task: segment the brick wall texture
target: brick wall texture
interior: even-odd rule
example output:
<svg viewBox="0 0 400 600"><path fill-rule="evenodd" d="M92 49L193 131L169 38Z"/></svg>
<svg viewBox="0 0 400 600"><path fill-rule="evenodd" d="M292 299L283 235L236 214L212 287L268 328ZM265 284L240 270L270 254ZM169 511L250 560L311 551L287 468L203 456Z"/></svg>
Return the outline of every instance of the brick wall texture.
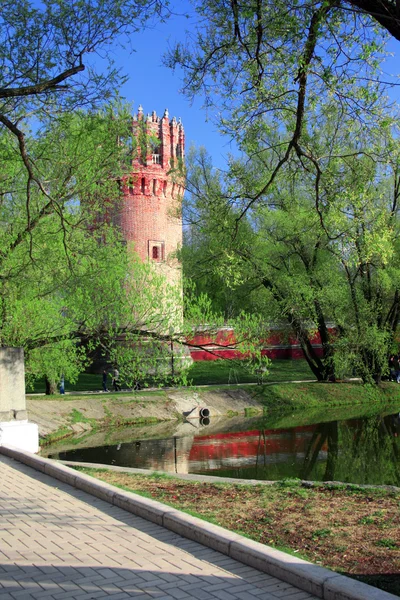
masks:
<svg viewBox="0 0 400 600"><path fill-rule="evenodd" d="M170 121L167 109L161 119L154 112L145 116L140 106L138 114L133 116L133 136L137 146L132 163L132 174L123 180L123 200L118 220L124 236L128 244L132 244L135 250L143 261L150 260L157 264L159 269L165 274L171 283L176 282L180 279L180 266L174 254L182 243L181 201L184 193L184 180L178 169L184 157L184 130L182 124L173 117Z"/></svg>

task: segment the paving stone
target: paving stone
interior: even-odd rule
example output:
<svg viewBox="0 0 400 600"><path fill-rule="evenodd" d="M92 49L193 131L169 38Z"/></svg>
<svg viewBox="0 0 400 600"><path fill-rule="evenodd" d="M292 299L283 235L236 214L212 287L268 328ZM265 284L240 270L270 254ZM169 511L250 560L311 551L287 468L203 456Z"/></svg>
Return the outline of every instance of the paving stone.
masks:
<svg viewBox="0 0 400 600"><path fill-rule="evenodd" d="M192 596L188 593L178 588L170 590L169 589L169 593L171 597L175 600L184 600L191 597Z"/></svg>
<svg viewBox="0 0 400 600"><path fill-rule="evenodd" d="M219 591L214 592L212 597L218 598L220 600L232 600L232 598L238 598L240 597L234 594L230 593L229 593L223 590L219 590Z"/></svg>
<svg viewBox="0 0 400 600"><path fill-rule="evenodd" d="M302 591L294 591L291 595L287 596L287 600L308 600L312 597L309 593Z"/></svg>

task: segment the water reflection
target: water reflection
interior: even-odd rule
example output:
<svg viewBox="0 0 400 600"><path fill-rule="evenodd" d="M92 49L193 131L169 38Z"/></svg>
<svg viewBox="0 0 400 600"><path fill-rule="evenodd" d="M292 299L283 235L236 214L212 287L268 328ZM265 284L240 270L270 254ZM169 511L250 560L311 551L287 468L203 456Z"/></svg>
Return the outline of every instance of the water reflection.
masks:
<svg viewBox="0 0 400 600"><path fill-rule="evenodd" d="M46 452L49 456L59 459L151 469L168 472L209 474L221 476L271 480L293 477L311 480L400 485L399 455L400 451L400 414L396 414L327 422L296 427L268 428L268 422L257 419L227 420L214 424L212 419L206 424L193 421L178 425L173 435L154 439L136 439L122 443L76 449L56 453Z"/></svg>

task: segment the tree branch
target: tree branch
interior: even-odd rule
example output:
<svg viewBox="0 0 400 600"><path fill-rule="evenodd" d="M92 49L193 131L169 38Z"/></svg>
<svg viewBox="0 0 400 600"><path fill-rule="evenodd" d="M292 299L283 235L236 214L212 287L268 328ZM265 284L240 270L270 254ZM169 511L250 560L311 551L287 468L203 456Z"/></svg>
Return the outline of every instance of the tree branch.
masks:
<svg viewBox="0 0 400 600"><path fill-rule="evenodd" d="M50 80L29 86L14 88L0 88L0 98L6 98L26 96L31 96L46 93L44 92L63 89L58 84L62 82L85 69L84 65L80 64L80 65L67 70Z"/></svg>
<svg viewBox="0 0 400 600"><path fill-rule="evenodd" d="M362 12L369 15L374 19L396 39L400 41L400 28L399 5L399 1L394 2L390 0L347 0L347 4L356 8L358 12ZM345 8L343 4L341 8Z"/></svg>

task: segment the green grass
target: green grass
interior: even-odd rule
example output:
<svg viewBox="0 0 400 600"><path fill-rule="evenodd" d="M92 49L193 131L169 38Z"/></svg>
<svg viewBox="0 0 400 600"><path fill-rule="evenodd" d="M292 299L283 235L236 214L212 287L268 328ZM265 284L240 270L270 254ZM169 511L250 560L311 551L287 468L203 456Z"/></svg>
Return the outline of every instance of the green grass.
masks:
<svg viewBox="0 0 400 600"><path fill-rule="evenodd" d="M74 408L71 412L70 415L70 420L71 424L81 423L86 422L86 423L90 423L94 420L93 419L89 419L79 411Z"/></svg>
<svg viewBox="0 0 400 600"><path fill-rule="evenodd" d="M78 378L77 382L73 383L65 381L65 390L69 392L72 391L102 391L102 374L96 374L82 373ZM43 378L36 380L33 388L27 388L26 393L45 393L45 382ZM110 377L109 385L109 389L111 389L111 379Z"/></svg>
<svg viewBox="0 0 400 600"><path fill-rule="evenodd" d="M395 539L388 538L381 538L383 539L376 541L376 546L391 549L395 549L399 546Z"/></svg>
<svg viewBox="0 0 400 600"><path fill-rule="evenodd" d="M253 391L263 405L271 409L278 407L282 411L294 407L301 409L310 410L314 408L319 411L324 408L346 406L350 409L358 405L370 406L373 414L377 405L391 405L397 408L400 404L400 390L396 384L385 382L378 387L365 385L356 382L335 384L321 384L312 382L310 383L277 383L276 385L254 386Z"/></svg>
<svg viewBox="0 0 400 600"><path fill-rule="evenodd" d="M252 383L257 383L257 376L248 372L239 362L231 362L222 360L214 361L200 361L193 363L188 374L188 379L192 385L218 385ZM279 359L272 362L269 369L269 374L264 377L263 383L313 379L315 379L304 359L292 360ZM85 373L80 375L76 383L65 382L65 390L69 392L76 391L102 391L102 374L91 374ZM43 379L36 381L33 390L28 389L26 393L45 393L45 384ZM109 389L112 389L110 377L109 379ZM151 386L151 379L147 384Z"/></svg>
<svg viewBox="0 0 400 600"><path fill-rule="evenodd" d="M192 381L193 385L222 384L251 383L257 383L257 376L249 372L237 362L232 362L218 360L214 361L201 361L193 363L188 375L188 379ZM305 359L292 360L276 359L270 365L268 374L263 377L263 383L301 380L315 379Z"/></svg>

